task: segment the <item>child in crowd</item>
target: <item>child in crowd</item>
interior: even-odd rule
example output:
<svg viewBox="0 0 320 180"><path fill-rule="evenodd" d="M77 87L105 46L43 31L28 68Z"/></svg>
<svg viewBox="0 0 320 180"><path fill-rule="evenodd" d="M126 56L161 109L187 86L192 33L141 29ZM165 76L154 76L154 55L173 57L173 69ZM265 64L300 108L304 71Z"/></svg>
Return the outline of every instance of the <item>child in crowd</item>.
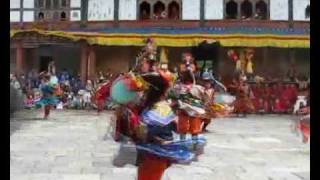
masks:
<svg viewBox="0 0 320 180"><path fill-rule="evenodd" d="M72 97L71 104L71 108L76 109L80 109L81 105L81 101L79 95L75 95Z"/></svg>
<svg viewBox="0 0 320 180"><path fill-rule="evenodd" d="M24 103L24 107L27 109L32 109L34 106L34 99L32 94L29 94L25 100Z"/></svg>
<svg viewBox="0 0 320 180"><path fill-rule="evenodd" d="M41 100L41 93L37 90L35 90L34 93L34 100L33 100L35 104Z"/></svg>

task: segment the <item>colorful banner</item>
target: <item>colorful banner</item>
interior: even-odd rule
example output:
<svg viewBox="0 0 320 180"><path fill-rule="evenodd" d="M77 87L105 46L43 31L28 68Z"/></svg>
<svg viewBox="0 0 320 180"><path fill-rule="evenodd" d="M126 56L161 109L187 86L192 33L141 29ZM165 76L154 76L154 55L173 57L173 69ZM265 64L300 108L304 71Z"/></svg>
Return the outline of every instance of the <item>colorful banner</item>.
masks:
<svg viewBox="0 0 320 180"><path fill-rule="evenodd" d="M264 47L297 48L310 48L310 39L309 35L293 35L257 34L165 34L151 33L147 34L123 33L110 33L88 32L70 32L54 31L32 30L11 30L11 38L18 36L20 37L25 35L29 37L33 34L36 35L62 37L73 41L86 40L89 44L102 45L131 46L144 46L144 39L148 37L152 37L158 46L177 47L189 47L196 46L205 40L209 41L219 41L222 46L231 47Z"/></svg>

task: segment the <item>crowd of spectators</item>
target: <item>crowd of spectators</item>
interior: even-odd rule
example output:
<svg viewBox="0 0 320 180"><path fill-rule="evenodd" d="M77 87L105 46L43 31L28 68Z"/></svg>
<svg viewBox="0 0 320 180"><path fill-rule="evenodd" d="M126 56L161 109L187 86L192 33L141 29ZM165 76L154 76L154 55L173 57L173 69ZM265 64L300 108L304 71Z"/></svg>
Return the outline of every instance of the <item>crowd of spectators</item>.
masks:
<svg viewBox="0 0 320 180"><path fill-rule="evenodd" d="M309 92L310 80L306 78L296 78L290 79L289 77L280 79L281 78L270 79L264 82L257 82L251 81L245 83L245 93L254 107L254 113L265 114L265 113L269 114L271 113L282 114L293 113L297 108L299 109L309 105ZM230 93L236 96L239 83L236 79L233 79L232 82L227 85L229 93ZM299 98L302 100L298 106L300 107L296 107L296 103Z"/></svg>
<svg viewBox="0 0 320 180"><path fill-rule="evenodd" d="M287 78L281 79L277 78L271 79L266 78L266 81L262 82L246 81L245 86L245 93L250 100L255 110L253 113L282 113L291 113L297 109L296 104L298 98L303 96L309 98L309 88L310 80L305 77L293 77L288 73ZM56 72L60 87L59 98L60 102L56 108L59 109L67 108L74 109L92 109L96 108L95 104L92 97L99 84L107 81L115 76L115 74L109 73L98 72L95 80L89 80L85 83L81 82L80 75L70 73L65 68L60 72ZM24 95L24 108L35 108L35 103L41 99L39 72L38 74L34 69L25 75L23 74L18 77L14 74L10 74L10 82L12 87L18 90L20 94ZM231 83L226 83L227 88L229 93L236 96L239 83L236 79L233 79ZM106 105L105 109L113 109L115 106L108 100L106 100ZM308 105L305 103L301 103L301 106L299 105L298 109ZM223 82L223 79L216 77Z"/></svg>
<svg viewBox="0 0 320 180"><path fill-rule="evenodd" d="M98 87L100 83L107 81L115 75L109 73L105 73L101 72L97 73L97 78L94 80L89 80L85 83L81 82L80 75L72 74L65 69L57 73L57 76L59 84L59 90L56 92L60 102L56 107L58 109L68 108L69 109L92 109L96 108L92 97L95 91ZM23 74L17 77L16 75L10 73L10 81L11 87L15 88L23 97L24 101L24 107L29 109L38 108L34 105L41 99L42 93L40 89L41 81L38 74L34 69L26 74ZM106 109L112 109L113 105L108 101L106 103Z"/></svg>

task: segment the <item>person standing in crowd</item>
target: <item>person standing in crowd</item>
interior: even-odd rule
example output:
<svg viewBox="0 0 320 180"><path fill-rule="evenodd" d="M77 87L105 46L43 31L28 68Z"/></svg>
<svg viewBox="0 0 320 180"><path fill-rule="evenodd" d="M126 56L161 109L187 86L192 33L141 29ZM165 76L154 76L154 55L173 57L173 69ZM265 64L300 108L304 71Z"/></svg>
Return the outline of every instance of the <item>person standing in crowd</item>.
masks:
<svg viewBox="0 0 320 180"><path fill-rule="evenodd" d="M91 106L91 99L93 92L93 84L91 80L87 80L86 86L85 89L86 90L83 96L84 104L84 108L88 108L86 107Z"/></svg>
<svg viewBox="0 0 320 180"><path fill-rule="evenodd" d="M12 75L11 77L11 81L10 82L11 86L15 88L17 91L18 89L18 93L21 94L22 94L22 89L20 88L22 88L20 83L17 78L16 75Z"/></svg>

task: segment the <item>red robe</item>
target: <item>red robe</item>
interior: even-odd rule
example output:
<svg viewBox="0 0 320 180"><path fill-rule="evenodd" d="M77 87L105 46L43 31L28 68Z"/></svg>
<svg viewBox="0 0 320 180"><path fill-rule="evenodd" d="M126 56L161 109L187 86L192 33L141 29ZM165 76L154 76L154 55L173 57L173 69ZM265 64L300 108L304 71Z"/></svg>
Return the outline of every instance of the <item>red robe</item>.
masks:
<svg viewBox="0 0 320 180"><path fill-rule="evenodd" d="M284 112L284 109L282 104L280 100L279 102L274 102L273 108L273 112L277 113L281 113Z"/></svg>
<svg viewBox="0 0 320 180"><path fill-rule="evenodd" d="M294 105L297 99L298 93L297 89L298 88L294 87L289 88L291 89L290 98L290 104L293 105Z"/></svg>
<svg viewBox="0 0 320 180"><path fill-rule="evenodd" d="M265 113L264 103L266 102L257 100L256 105L255 103L255 108L257 112L259 112L264 111Z"/></svg>
<svg viewBox="0 0 320 180"><path fill-rule="evenodd" d="M264 100L263 106L265 114L266 113L270 113L270 103L266 100Z"/></svg>
<svg viewBox="0 0 320 180"><path fill-rule="evenodd" d="M281 94L280 103L282 104L283 108L287 110L287 109L291 108L290 103L290 97L291 91L290 93L290 88L287 88L283 90Z"/></svg>

